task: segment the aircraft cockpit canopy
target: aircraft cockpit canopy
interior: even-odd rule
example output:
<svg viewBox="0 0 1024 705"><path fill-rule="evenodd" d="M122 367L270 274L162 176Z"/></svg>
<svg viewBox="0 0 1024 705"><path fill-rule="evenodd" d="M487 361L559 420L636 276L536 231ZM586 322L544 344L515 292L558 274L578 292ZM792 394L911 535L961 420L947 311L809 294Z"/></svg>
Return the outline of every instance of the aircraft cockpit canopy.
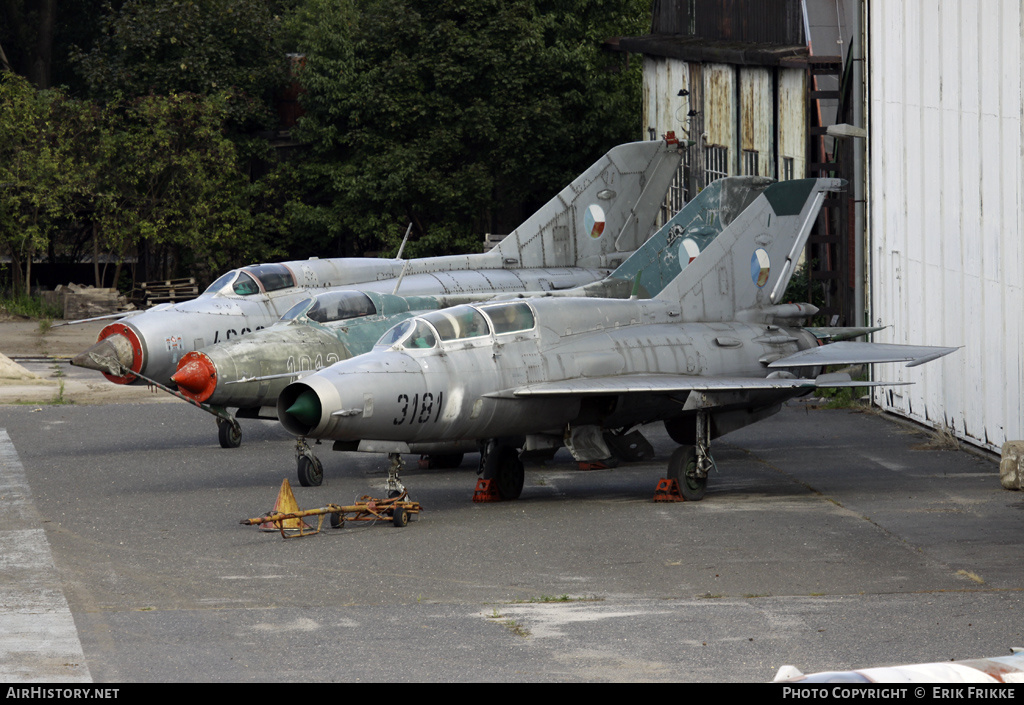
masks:
<svg viewBox="0 0 1024 705"><path fill-rule="evenodd" d="M484 306L480 309L467 305L462 305L430 312L418 318L403 321L384 334L376 344L375 348L387 348L396 346L408 349L434 348L438 340L444 342L465 340L488 336L492 329L496 335L529 330L535 327L535 318L532 309L524 302L512 302Z"/></svg>
<svg viewBox="0 0 1024 705"><path fill-rule="evenodd" d="M203 296L220 294L229 295L247 296L260 293L262 283L262 291L270 292L295 286L293 277L289 269L281 264L263 264L250 266L228 272L217 279L203 292Z"/></svg>
<svg viewBox="0 0 1024 705"><path fill-rule="evenodd" d="M436 338L430 325L419 319L408 319L393 327L382 336L374 348L388 348L396 346L408 349L424 349L436 347Z"/></svg>
<svg viewBox="0 0 1024 705"><path fill-rule="evenodd" d="M526 302L514 302L489 305L481 308L491 321L495 334L499 335L533 329L535 322L534 313Z"/></svg>
<svg viewBox="0 0 1024 705"><path fill-rule="evenodd" d="M354 291L337 291L320 294L315 297L302 300L290 309L282 316L282 320L292 320L303 316L308 319L320 323L326 323L377 314L377 310L371 299L364 292Z"/></svg>
<svg viewBox="0 0 1024 705"><path fill-rule="evenodd" d="M261 283L264 291L268 293L286 288L290 288L295 286L294 278L290 270L283 264L274 263L248 266L243 268L241 272L246 273Z"/></svg>
<svg viewBox="0 0 1024 705"><path fill-rule="evenodd" d="M486 318L476 309L467 305L462 305L425 314L422 318L430 323L437 332L441 341L461 340L488 335L490 331Z"/></svg>

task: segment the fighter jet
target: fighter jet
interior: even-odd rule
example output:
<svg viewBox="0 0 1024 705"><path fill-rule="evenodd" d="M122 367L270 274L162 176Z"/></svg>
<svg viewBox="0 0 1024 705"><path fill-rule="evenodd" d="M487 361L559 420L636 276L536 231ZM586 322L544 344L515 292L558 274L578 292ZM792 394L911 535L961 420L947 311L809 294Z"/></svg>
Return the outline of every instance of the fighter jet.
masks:
<svg viewBox="0 0 1024 705"><path fill-rule="evenodd" d="M600 460L611 455L602 433L660 421L680 447L672 455L666 472L686 500L702 499L713 463L710 440L776 413L785 401L819 387L867 386L881 383L853 381L843 373L823 374L823 366L901 361L919 364L952 352L953 348L884 345L843 341L825 344L797 323L817 311L813 306L784 302L784 292L826 193L843 186L838 179L809 179L773 183L736 216L704 251L653 299L545 298L457 306L408 319L387 332L368 354L341 362L287 386L278 398L278 416L287 430L303 438L333 440L335 449L389 453L392 459L388 491L401 491L400 456L415 444L476 440L482 449L480 471L504 500L519 497L525 480L520 451L565 445L578 461ZM318 462L311 454L299 458L299 465Z"/></svg>
<svg viewBox="0 0 1024 705"><path fill-rule="evenodd" d="M299 302L273 326L183 355L172 378L180 395L218 418L220 444L226 448L237 447L241 441L241 428L226 408L237 407L239 418L259 418L264 407L273 406L272 412L262 417L277 419L276 403L279 393L288 383L310 372L369 351L384 332L401 321L420 313L459 304L490 299L506 294L406 297L356 289L325 292ZM638 296L648 297L663 288L713 240L732 213L740 211L771 181L758 177L733 177L713 182L605 279L578 288L555 292L533 292L527 295L600 296L626 298L636 291ZM307 485L311 478L300 477L300 482Z"/></svg>
<svg viewBox="0 0 1024 705"><path fill-rule="evenodd" d="M360 284L360 288L383 292L393 291L400 280L402 294L444 294L565 289L602 279L646 239L681 158L678 142L671 133L665 140L631 143L611 150L488 253L406 260L371 258L314 259L243 267L219 277L197 300L161 306L126 317L101 329L98 342L72 359L72 364L102 372L110 381L120 384L145 384L149 378L167 386L178 362L186 353L270 326L299 301L317 292Z"/></svg>

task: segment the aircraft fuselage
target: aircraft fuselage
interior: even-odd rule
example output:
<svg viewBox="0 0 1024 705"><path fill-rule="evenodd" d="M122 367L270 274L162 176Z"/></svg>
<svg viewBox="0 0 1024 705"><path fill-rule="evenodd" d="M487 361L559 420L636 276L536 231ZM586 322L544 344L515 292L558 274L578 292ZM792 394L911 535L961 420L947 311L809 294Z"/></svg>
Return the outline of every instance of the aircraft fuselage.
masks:
<svg viewBox="0 0 1024 705"><path fill-rule="evenodd" d="M670 375L764 378L770 374L765 362L817 345L815 337L799 329L737 322L715 323L679 323L678 307L658 300L584 302L541 300L529 302L537 320L530 329L495 334L493 322L486 335L437 341L434 348L420 350L408 345L380 346L358 358L343 362L288 387L279 399L278 412L284 426L297 435L347 442L390 441L400 453L401 444L489 438L543 433L560 434L569 426L586 424L615 429L681 415L686 411L687 394L638 394L601 393L599 378L614 375L628 384L631 375ZM790 389L746 391L717 396L718 409L769 407L802 392ZM520 393L538 384L595 378L595 387L580 393L524 396ZM307 413L306 423L287 412L304 390L311 390L319 400L320 414L315 420ZM645 379L637 377L636 391L645 391ZM497 311L501 306L481 306L481 311Z"/></svg>

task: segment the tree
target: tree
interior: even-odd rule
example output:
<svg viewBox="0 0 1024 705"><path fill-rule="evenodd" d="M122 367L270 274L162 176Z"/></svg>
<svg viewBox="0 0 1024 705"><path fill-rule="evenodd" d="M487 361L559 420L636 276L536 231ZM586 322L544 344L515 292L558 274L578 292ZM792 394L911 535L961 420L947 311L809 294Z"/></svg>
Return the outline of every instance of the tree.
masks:
<svg viewBox="0 0 1024 705"><path fill-rule="evenodd" d="M237 131L269 126L273 118L270 107L274 92L283 84L288 61L276 42L282 30L282 20L274 11L275 7L289 3L264 0L181 0L170 2L147 0L126 0L118 7L108 6L99 35L90 50L73 51L73 58L89 87L90 95L104 102L126 97L191 93L199 95L229 94L229 114Z"/></svg>
<svg viewBox="0 0 1024 705"><path fill-rule="evenodd" d="M96 188L96 220L103 247L116 255L119 262L134 248L144 243L165 253L157 259L171 268L174 264L216 270L231 261L261 255L268 249L259 237L251 208L253 188L240 166L238 146L223 131L229 97L174 94L166 96L152 95L111 104L104 111L104 129L99 148L99 160L104 166ZM169 269L161 275L171 276Z"/></svg>
<svg viewBox="0 0 1024 705"><path fill-rule="evenodd" d="M12 260L11 278L13 290L30 292L33 257L45 250L61 220L74 210L74 203L80 196L92 174L92 166L78 148L81 132L91 124L89 105L69 99L58 90L37 91L24 79L12 73L0 74L0 244Z"/></svg>
<svg viewBox="0 0 1024 705"><path fill-rule="evenodd" d="M407 223L413 223L417 236L408 252L419 255L478 249L483 230L507 232L614 144L635 139L639 120L639 73L621 70L621 59L602 52L600 44L610 36L640 32L648 16L645 1L637 0L354 0L333 12L306 12L299 48L307 59L301 75L306 113L296 134L311 144L312 157L300 167L298 177L307 193L293 209L293 219L325 241L345 241L344 252L395 246ZM322 0L309 0L307 7L319 7Z"/></svg>

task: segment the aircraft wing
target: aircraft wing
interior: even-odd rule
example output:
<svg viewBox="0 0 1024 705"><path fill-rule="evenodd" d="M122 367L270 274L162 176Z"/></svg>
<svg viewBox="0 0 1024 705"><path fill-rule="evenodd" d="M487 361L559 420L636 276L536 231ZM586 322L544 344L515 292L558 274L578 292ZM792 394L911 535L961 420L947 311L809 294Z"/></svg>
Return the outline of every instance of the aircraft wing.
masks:
<svg viewBox="0 0 1024 705"><path fill-rule="evenodd" d="M768 367L775 368L896 362L908 362L907 367L920 365L951 353L958 349L953 347L920 346L842 341L801 351L770 363Z"/></svg>
<svg viewBox="0 0 1024 705"><path fill-rule="evenodd" d="M660 394L667 395L693 392L734 392L829 387L852 387L889 386L900 383L852 380L846 373L822 374L816 378L773 377L767 378L721 377L711 377L665 374L630 374L576 379L532 384L487 395L491 397L508 398L645 394Z"/></svg>

